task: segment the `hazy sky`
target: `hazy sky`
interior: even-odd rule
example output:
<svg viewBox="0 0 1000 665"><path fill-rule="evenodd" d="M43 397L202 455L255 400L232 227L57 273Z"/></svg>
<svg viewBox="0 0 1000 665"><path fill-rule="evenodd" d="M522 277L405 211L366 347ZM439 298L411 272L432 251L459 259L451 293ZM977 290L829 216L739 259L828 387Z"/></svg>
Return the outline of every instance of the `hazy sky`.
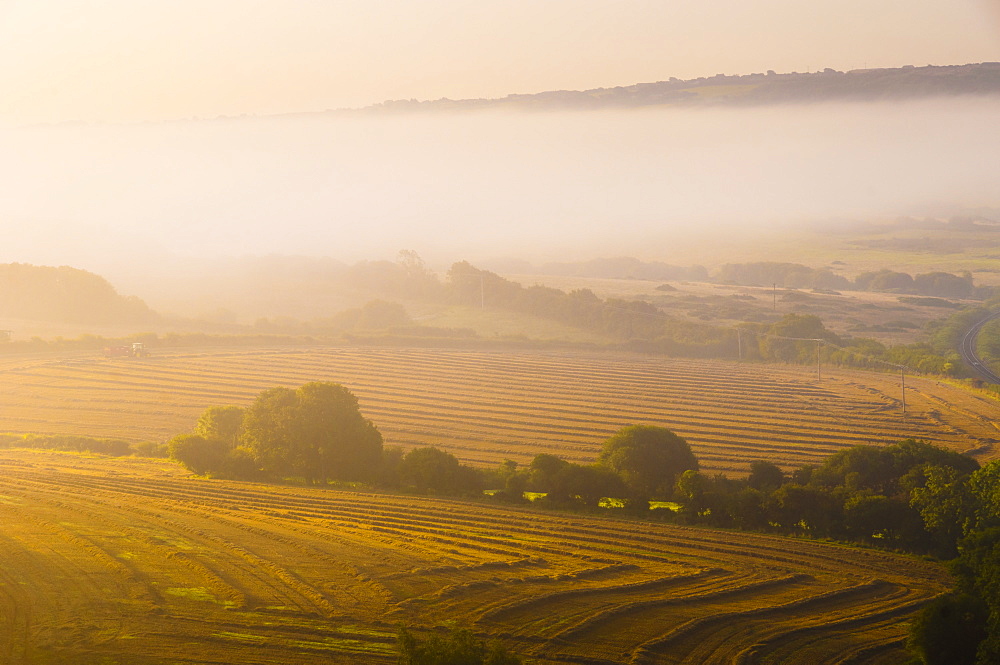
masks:
<svg viewBox="0 0 1000 665"><path fill-rule="evenodd" d="M1000 60L1000 0L579 0L169 0L0 0L0 123L151 120L319 110L376 103L385 99L494 96L551 89L579 89L667 79L758 72L948 64Z"/></svg>

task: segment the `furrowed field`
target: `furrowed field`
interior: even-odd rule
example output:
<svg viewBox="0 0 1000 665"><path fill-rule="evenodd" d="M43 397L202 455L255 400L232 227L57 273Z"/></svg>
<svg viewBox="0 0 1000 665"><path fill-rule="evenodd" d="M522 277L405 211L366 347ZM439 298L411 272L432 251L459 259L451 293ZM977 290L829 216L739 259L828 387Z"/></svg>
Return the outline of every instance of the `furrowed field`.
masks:
<svg viewBox="0 0 1000 665"><path fill-rule="evenodd" d="M0 662L162 665L168 663L394 663L396 625L404 623L420 633L453 620L483 638L501 638L508 647L538 663L792 663L901 662L906 620L922 604L947 588L943 567L913 558L799 540L433 499L195 479L170 462L129 458L91 458L69 453L6 450L0 458Z"/></svg>
<svg viewBox="0 0 1000 665"><path fill-rule="evenodd" d="M471 463L493 465L507 458L524 463L540 452L554 453L575 462L593 462L604 439L625 424L662 424L688 439L706 471L744 474L751 459L767 459L787 468L817 461L850 445L895 443L910 436L974 455L982 461L996 456L998 403L928 378L907 377L907 414L901 414L899 375L824 368L818 381L815 368L622 355L557 352L492 352L452 350L327 348L222 349L161 351L145 359L106 359L95 354L68 357L22 356L0 358L4 389L0 394L0 432L86 435L160 442L189 429L208 405L249 404L259 391L278 385L293 387L315 379L343 383L359 397L362 412L379 426L390 446L436 445Z"/></svg>

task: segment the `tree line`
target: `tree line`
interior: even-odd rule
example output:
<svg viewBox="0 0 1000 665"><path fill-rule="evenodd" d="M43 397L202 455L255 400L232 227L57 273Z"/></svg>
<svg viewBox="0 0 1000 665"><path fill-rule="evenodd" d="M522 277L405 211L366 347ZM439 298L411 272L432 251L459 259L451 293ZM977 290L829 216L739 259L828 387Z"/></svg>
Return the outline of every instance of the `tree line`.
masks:
<svg viewBox="0 0 1000 665"><path fill-rule="evenodd" d="M831 290L844 289L918 295L946 298L981 298L993 295L993 290L988 287L977 287L973 282L971 274L967 272L961 275L938 271L916 275L885 269L861 273L852 280L837 274L827 268L812 268L801 264L776 262L754 262L750 263L724 265L711 277L718 282L749 286L821 289Z"/></svg>
<svg viewBox="0 0 1000 665"><path fill-rule="evenodd" d="M870 338L840 336L826 329L821 319L815 315L791 313L772 323L745 323L734 329L673 318L646 301L611 299L603 300L586 288L568 292L541 286L526 287L488 271L478 269L465 261L453 265L449 273L452 301L469 306L478 306L485 291L492 306L550 319L617 338L623 347L635 351L686 357L707 357L814 364L818 359L831 364L878 369L902 365L912 371L959 377L969 376L958 352L958 339L971 325L1000 304L1000 298L987 301L982 306L966 308L929 326L930 338L927 342L888 346ZM828 342L817 349L816 338ZM999 343L995 354L1000 357Z"/></svg>
<svg viewBox="0 0 1000 665"><path fill-rule="evenodd" d="M160 318L138 297L120 295L106 279L91 272L66 266L53 267L16 263L0 264L0 317L7 318L94 324L137 324L155 322Z"/></svg>
<svg viewBox="0 0 1000 665"><path fill-rule="evenodd" d="M596 507L603 497L624 497L633 501L670 493L679 474L699 467L686 441L661 426L639 425L627 426L605 441L599 461L592 465L575 464L549 454L539 454L524 468L509 460L492 470L463 465L455 456L434 446L414 448L405 452L399 447L386 447L379 429L361 414L356 397L343 385L326 382L310 382L296 389L277 387L262 391L250 406L215 406L204 410L191 432L173 437L168 443L169 455L195 473L235 479L270 480L297 478L306 483L324 485L332 481L362 483L410 492L481 497L486 490L501 501L525 501L525 492L545 494L544 503L559 506Z"/></svg>
<svg viewBox="0 0 1000 665"><path fill-rule="evenodd" d="M539 317L610 337L627 350L685 357L704 357L809 363L817 361L816 343L781 340L782 336L823 339L830 343L817 351L824 363L885 369L891 365L904 365L914 371L962 377L968 373L957 352L957 337L999 303L1000 299L987 301L980 307L966 308L929 325L930 338L926 342L888 347L873 339L834 335L815 316L790 314L775 322L740 324L739 330L670 316L651 303L642 300L602 299L588 289L566 291L538 285L527 287L463 261L453 264L442 282L414 252L403 251L397 261L364 262L338 270L325 278L349 281L356 288L391 297L412 298L476 307L498 308ZM140 340L150 347L198 344L273 342L276 334L300 336L279 338L286 343L312 343L332 335L346 336L381 331L400 339L421 339L423 344L468 343L476 337L472 330L434 328L415 324L402 304L376 299L358 307L310 321L260 319L250 328L258 333L218 337L202 334L139 334L119 341L88 335L75 340L29 340L0 343L0 352L98 347ZM936 272L916 277L881 271L858 276L858 285L868 287L911 283L927 286L926 292L957 294L970 279ZM796 264L758 263L723 267L741 279L770 282L782 275L795 283L828 274ZM988 328L982 336L986 359L1000 358L1000 335Z"/></svg>

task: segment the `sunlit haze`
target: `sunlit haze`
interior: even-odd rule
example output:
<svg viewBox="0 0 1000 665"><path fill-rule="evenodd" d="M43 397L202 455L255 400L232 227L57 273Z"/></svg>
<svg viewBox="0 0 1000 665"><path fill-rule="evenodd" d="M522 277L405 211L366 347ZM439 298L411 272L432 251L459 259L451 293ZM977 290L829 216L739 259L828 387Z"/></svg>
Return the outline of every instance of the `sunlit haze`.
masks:
<svg viewBox="0 0 1000 665"><path fill-rule="evenodd" d="M210 257L276 253L332 256L344 260L390 256L408 247L437 262L510 254L532 259L622 252L686 264L674 242L689 233L767 225L912 214L929 205L997 206L1000 179L992 165L1000 151L996 101L959 99L897 103L792 105L777 107L519 113L269 116L368 105L387 99L500 97L509 93L597 87L712 75L1000 61L997 2L673 2L290 2L7 2L0 3L0 150L2 261L69 264L116 275L165 264L172 257Z"/></svg>

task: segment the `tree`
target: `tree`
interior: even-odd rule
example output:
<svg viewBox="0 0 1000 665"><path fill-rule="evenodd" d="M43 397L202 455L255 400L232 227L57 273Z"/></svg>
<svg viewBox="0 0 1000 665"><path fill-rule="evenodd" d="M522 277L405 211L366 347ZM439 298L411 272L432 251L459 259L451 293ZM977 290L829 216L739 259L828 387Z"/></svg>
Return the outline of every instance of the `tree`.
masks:
<svg viewBox="0 0 1000 665"><path fill-rule="evenodd" d="M226 447L221 441L208 439L196 434L182 434L175 437L168 442L168 449L171 458L181 463L194 473L201 475L218 471L224 466L226 455Z"/></svg>
<svg viewBox="0 0 1000 665"><path fill-rule="evenodd" d="M975 527L980 530L992 527L1000 527L1000 460L993 460L971 475L969 479L969 487L977 503L978 508L976 512Z"/></svg>
<svg viewBox="0 0 1000 665"><path fill-rule="evenodd" d="M588 506L597 506L601 499L607 497L618 497L624 493L624 485L620 477L609 469L595 465L583 465L567 463L558 470L552 479L552 484L548 490L551 497L562 498L574 501L578 501Z"/></svg>
<svg viewBox="0 0 1000 665"><path fill-rule="evenodd" d="M953 572L958 581L958 591L979 598L985 603L987 614L985 624L986 634L978 649L977 665L990 665L1000 662L1000 527L991 527L980 531L974 531L960 542L959 548L962 555L953 563Z"/></svg>
<svg viewBox="0 0 1000 665"><path fill-rule="evenodd" d="M976 510L976 504L968 485L968 477L951 467L934 465L929 465L918 469L923 479L923 484L913 488L910 494L910 506L919 512L926 531L933 539L933 548L939 555L950 558L957 554L956 544L973 522Z"/></svg>
<svg viewBox="0 0 1000 665"><path fill-rule="evenodd" d="M260 393L252 406L248 408L244 416L244 427L240 437L240 443L250 450L264 472L269 475L283 476L292 474L298 465L293 457L292 450L295 445L296 434L293 430L297 403L295 391L284 387L276 387Z"/></svg>
<svg viewBox="0 0 1000 665"><path fill-rule="evenodd" d="M790 313L769 327L767 331L768 335L759 340L760 352L765 359L771 359L787 362L813 362L816 357L818 343L812 340L826 340L838 345L844 343L837 335L826 329L820 318L814 315Z"/></svg>
<svg viewBox="0 0 1000 665"><path fill-rule="evenodd" d="M826 536L839 531L843 520L843 506L833 494L819 487L785 484L774 493L774 497L776 516L780 524L787 529L801 529L813 536Z"/></svg>
<svg viewBox="0 0 1000 665"><path fill-rule="evenodd" d="M848 498L843 504L844 526L845 533L855 538L872 542L877 539L881 539L888 544L895 544L902 540L912 540L913 533L922 534L922 522L905 500L864 492L860 492Z"/></svg>
<svg viewBox="0 0 1000 665"><path fill-rule="evenodd" d="M768 497L764 492L748 487L736 493L733 503L733 519L737 527L741 529L766 529L769 525L769 514Z"/></svg>
<svg viewBox="0 0 1000 665"><path fill-rule="evenodd" d="M444 493L454 493L460 489L460 465L458 459L453 455L435 447L434 446L411 449L403 458L399 470L400 479L404 486L409 487L421 492L430 491Z"/></svg>
<svg viewBox="0 0 1000 665"><path fill-rule="evenodd" d="M231 447L236 447L245 411L244 407L234 406L214 406L205 410L196 423L194 433L209 440L219 440Z"/></svg>
<svg viewBox="0 0 1000 665"><path fill-rule="evenodd" d="M747 480L748 486L754 489L765 491L775 490L783 484L784 480L784 474L778 466L770 462L758 460L750 462L750 473Z"/></svg>
<svg viewBox="0 0 1000 665"><path fill-rule="evenodd" d="M263 391L245 413L240 441L254 456L263 471L270 475L298 475L312 482L325 482L329 479L346 480L368 480L374 478L382 453L382 437L375 426L361 415L356 397L342 385L325 382L310 382L295 390L279 387Z"/></svg>
<svg viewBox="0 0 1000 665"><path fill-rule="evenodd" d="M921 610L911 625L909 646L920 655L926 665L973 665L976 661L977 648L986 636L987 611L983 602L976 597L964 594L950 594L934 599Z"/></svg>
<svg viewBox="0 0 1000 665"><path fill-rule="evenodd" d="M403 449L398 446L390 446L383 449L376 480L377 484L383 487L388 487L395 488L401 485L400 472L404 455Z"/></svg>
<svg viewBox="0 0 1000 665"><path fill-rule="evenodd" d="M547 453L540 453L535 456L529 466L529 476L528 489L539 492L550 492L555 482L555 478L560 471L570 463L554 455Z"/></svg>
<svg viewBox="0 0 1000 665"><path fill-rule="evenodd" d="M711 483L709 479L699 472L694 470L687 470L682 473L676 484L677 494L683 505L682 513L689 518L695 518L704 515L709 508L708 496L711 490Z"/></svg>
<svg viewBox="0 0 1000 665"><path fill-rule="evenodd" d="M672 495L677 478L683 471L699 469L698 462L686 441L666 428L647 425L632 425L622 429L604 442L598 463L618 473L629 491L636 495L666 497Z"/></svg>
<svg viewBox="0 0 1000 665"><path fill-rule="evenodd" d="M898 477L893 456L888 450L868 445L856 445L833 454L824 461L823 465L814 472L811 483L831 487L843 485L852 491L856 491L864 489L883 494L892 494L895 490L894 484Z"/></svg>

